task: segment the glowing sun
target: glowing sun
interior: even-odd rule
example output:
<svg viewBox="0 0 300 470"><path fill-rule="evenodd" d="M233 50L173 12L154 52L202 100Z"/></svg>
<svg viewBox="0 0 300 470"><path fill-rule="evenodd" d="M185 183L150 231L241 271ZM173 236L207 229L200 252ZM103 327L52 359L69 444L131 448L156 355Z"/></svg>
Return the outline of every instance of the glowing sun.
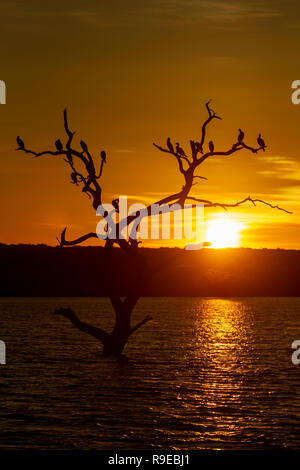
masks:
<svg viewBox="0 0 300 470"><path fill-rule="evenodd" d="M206 232L206 240L211 243L211 248L218 248L235 247L239 245L241 226L242 225L231 219L225 219L219 218L208 222Z"/></svg>

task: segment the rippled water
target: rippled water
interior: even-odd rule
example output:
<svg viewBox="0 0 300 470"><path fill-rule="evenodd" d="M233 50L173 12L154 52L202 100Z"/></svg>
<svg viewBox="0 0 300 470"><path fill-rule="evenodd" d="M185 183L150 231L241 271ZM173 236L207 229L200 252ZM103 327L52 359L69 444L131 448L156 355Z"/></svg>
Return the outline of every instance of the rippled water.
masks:
<svg viewBox="0 0 300 470"><path fill-rule="evenodd" d="M134 320L138 321L146 314L153 315L153 321L142 328L132 337L125 351L128 360L103 359L97 341L76 330L66 319L54 317L51 313L58 306L71 306L81 318L96 325L110 327L110 305L106 299L2 299L0 305L0 338L7 343L7 366L0 366L1 401L0 406L0 448L85 449L221 449L300 448L300 367L291 363L291 344L294 339L300 339L300 298L219 299L209 298L152 298L140 300Z"/></svg>

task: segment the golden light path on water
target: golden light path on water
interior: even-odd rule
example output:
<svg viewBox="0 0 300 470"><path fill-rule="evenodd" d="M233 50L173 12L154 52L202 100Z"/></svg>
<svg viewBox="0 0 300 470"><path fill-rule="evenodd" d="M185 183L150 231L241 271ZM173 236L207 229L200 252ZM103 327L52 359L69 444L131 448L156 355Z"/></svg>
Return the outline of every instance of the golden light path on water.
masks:
<svg viewBox="0 0 300 470"><path fill-rule="evenodd" d="M191 407L193 415L196 406L199 414L205 417L208 413L207 423L200 432L196 434L196 439L201 440L206 435L205 440L209 439L222 440L226 437L240 435L243 418L231 415L230 409L235 410L243 403L246 388L249 384L244 383L246 369L251 368L251 313L243 301L222 299L200 299L194 307L194 339L190 350L194 355L194 369L196 366L198 372L197 389L185 402L186 408ZM245 367L244 358L247 357L247 366Z"/></svg>

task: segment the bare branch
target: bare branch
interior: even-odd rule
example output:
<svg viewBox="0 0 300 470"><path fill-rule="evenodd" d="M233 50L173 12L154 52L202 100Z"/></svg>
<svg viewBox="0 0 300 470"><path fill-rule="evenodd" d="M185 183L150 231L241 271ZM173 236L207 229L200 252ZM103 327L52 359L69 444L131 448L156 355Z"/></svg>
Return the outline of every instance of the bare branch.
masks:
<svg viewBox="0 0 300 470"><path fill-rule="evenodd" d="M32 154L33 156L33 158L39 157L45 155L53 155L51 156L66 155L67 153L67 151L53 151L49 150L43 151L38 153L25 148L25 147L23 148L18 148L15 150L20 151L20 150L23 151L25 153Z"/></svg>
<svg viewBox="0 0 300 470"><path fill-rule="evenodd" d="M254 206L257 203L261 203L268 206L273 209L277 209L281 211L285 212L289 214L293 213L277 205L273 205L270 203L260 199L254 199L249 196L246 198L242 200L235 203L226 203L212 202L208 200L196 198L196 197L189 196L185 199L194 201L200 203L204 205L204 207L220 207L224 209L237 207L247 202L251 202Z"/></svg>
<svg viewBox="0 0 300 470"><path fill-rule="evenodd" d="M76 239L72 240L66 240L65 236L67 228L66 226L61 233L60 239L57 238L58 242L59 242L59 246L63 247L64 246L73 246L81 243L91 238L98 238L96 233L92 232L86 234Z"/></svg>
<svg viewBox="0 0 300 470"><path fill-rule="evenodd" d="M223 119L217 115L216 114L209 106L211 101L210 99L205 105L209 116L202 126L201 139L199 145L199 150L202 154L203 152L203 146L205 142L206 134L206 128L209 123L214 119Z"/></svg>
<svg viewBox="0 0 300 470"><path fill-rule="evenodd" d="M61 308L54 311L54 314L57 315L63 316L69 319L74 326L81 331L88 334L104 343L104 342L108 340L109 336L109 333L102 329L97 327L95 327L80 320L70 308Z"/></svg>
<svg viewBox="0 0 300 470"><path fill-rule="evenodd" d="M132 334L135 331L143 325L148 322L152 320L152 317L148 315L147 317L146 317L132 328L131 331Z"/></svg>
<svg viewBox="0 0 300 470"><path fill-rule="evenodd" d="M257 154L259 150L262 150L262 148L254 148L243 143L241 144L234 144L229 150L225 151L220 151L208 152L201 157L201 158L197 159L197 166L204 162L208 157L217 156L228 156L233 154L241 150L245 149L249 150L253 153Z"/></svg>
<svg viewBox="0 0 300 470"><path fill-rule="evenodd" d="M194 175L193 178L195 179L197 178L207 180L209 179L206 177Z"/></svg>

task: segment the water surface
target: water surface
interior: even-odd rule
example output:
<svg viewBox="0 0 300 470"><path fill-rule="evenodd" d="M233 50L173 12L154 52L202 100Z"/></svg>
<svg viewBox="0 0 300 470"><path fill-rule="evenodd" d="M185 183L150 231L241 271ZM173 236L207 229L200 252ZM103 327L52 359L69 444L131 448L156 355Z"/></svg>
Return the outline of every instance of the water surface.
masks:
<svg viewBox="0 0 300 470"><path fill-rule="evenodd" d="M105 299L2 299L0 303L0 338L7 344L7 366L0 366L0 448L81 449L227 449L300 448L300 367L291 363L291 343L300 337L300 298L240 298L230 299L200 298L148 298L140 300L134 316L134 323L150 313L154 320L141 328L130 340L125 351L127 358L121 361L101 357L101 348L96 340L78 331L65 319L51 315L54 309L61 306L71 306L81 319L109 329L112 325L110 303Z"/></svg>

